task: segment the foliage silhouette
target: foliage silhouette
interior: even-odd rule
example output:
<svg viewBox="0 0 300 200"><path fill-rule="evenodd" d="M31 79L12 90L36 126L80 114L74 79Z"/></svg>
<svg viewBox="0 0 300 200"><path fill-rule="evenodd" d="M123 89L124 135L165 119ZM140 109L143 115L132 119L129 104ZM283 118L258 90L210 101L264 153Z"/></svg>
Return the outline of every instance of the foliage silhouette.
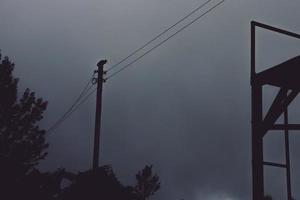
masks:
<svg viewBox="0 0 300 200"><path fill-rule="evenodd" d="M112 168L109 166L103 166L93 170L89 170L85 172L80 172L75 178L73 182L70 186L63 190L62 194L60 199L67 200L72 200L76 199L81 200L88 199L92 200L101 199L114 200L112 199L127 200L132 200L136 199L133 192L133 188L129 186L123 186L118 180L113 172Z"/></svg>
<svg viewBox="0 0 300 200"><path fill-rule="evenodd" d="M28 173L17 179L12 179L12 181L7 181L2 184L1 193L1 197L6 197L2 199L11 200L27 199L34 200L53 200L60 195L61 191L60 186L61 188L61 182L63 178L64 174L64 170L58 170L53 173L41 173L38 169L33 169Z"/></svg>
<svg viewBox="0 0 300 200"><path fill-rule="evenodd" d="M0 55L0 92L1 96L0 101L0 153L1 157L6 157L17 163L21 164L28 170L32 167L38 164L38 160L44 159L47 154L45 151L49 145L45 141L45 131L40 128L37 124L43 117L42 115L47 106L47 102L40 98L36 98L34 92L31 92L27 87L19 101L17 97L18 90L17 92L18 79L14 78L12 73L15 65L6 56L2 61Z"/></svg>
<svg viewBox="0 0 300 200"><path fill-rule="evenodd" d="M47 102L40 98L36 98L34 93L27 88L19 99L18 96L18 79L13 76L14 65L7 56L2 59L0 52L0 135L0 181L1 189L0 194L3 199L50 199L55 193L58 194L60 185L62 170L52 173L42 173L34 167L43 159L47 156L46 150L48 146L45 140L45 131L40 128L37 124L43 117L42 115L47 106Z"/></svg>
<svg viewBox="0 0 300 200"><path fill-rule="evenodd" d="M125 186L120 183L116 177L111 167L109 165L100 167L95 170L91 170L84 172L79 173L74 180L70 186L63 190L60 200L72 200L76 199L81 200L86 199L87 197L91 200L102 199L115 200L113 199L126 200L138 200L145 199L156 193L160 188L159 177L152 174L152 166L146 166L143 170L138 172L136 176L137 180L137 185L133 187L131 186Z"/></svg>
<svg viewBox="0 0 300 200"><path fill-rule="evenodd" d="M116 199L123 200L140 200L143 198L145 199L149 197L159 190L160 187L159 178L157 175L152 175L152 166L147 166L141 171L137 173L138 181L137 185L133 187L131 186L125 186L120 183L116 177L111 167L107 165L98 168L95 170L88 170L88 171L79 173L75 178L70 186L64 189L59 199L62 200L83 200L87 198L91 200L102 199L112 200Z"/></svg>
<svg viewBox="0 0 300 200"><path fill-rule="evenodd" d="M149 165L146 165L143 170L138 172L136 175L137 184L134 188L134 191L137 196L139 200L144 200L153 195L160 189L160 184L158 175L155 174L154 176L152 173L152 165L148 166Z"/></svg>

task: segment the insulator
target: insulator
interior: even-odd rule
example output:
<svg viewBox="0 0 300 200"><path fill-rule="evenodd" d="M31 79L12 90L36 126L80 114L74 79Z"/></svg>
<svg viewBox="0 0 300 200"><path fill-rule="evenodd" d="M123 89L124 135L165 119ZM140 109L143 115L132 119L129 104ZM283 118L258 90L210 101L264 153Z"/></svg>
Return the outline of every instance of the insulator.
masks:
<svg viewBox="0 0 300 200"><path fill-rule="evenodd" d="M97 78L95 76L92 80L92 84L95 85L97 82Z"/></svg>

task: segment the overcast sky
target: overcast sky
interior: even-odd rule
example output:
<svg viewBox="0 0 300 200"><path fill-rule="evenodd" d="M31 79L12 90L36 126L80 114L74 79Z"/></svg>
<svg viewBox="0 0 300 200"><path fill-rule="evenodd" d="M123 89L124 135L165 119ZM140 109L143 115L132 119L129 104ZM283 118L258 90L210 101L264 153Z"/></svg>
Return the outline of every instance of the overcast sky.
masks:
<svg viewBox="0 0 300 200"><path fill-rule="evenodd" d="M250 57L250 21L255 20L300 33L300 0L225 0L225 3L131 67L114 77L104 84L103 103L103 119L100 160L101 164L111 164L120 180L125 184L132 184L136 172L146 164L153 164L155 170L161 178L162 188L152 199L221 200L248 200L251 195L250 84L249 79ZM53 124L73 102L92 74L98 60L104 58L108 59L108 68L201 4L204 0L94 0L0 0L0 46L2 53L9 56L16 64L15 75L21 78L19 85L20 90L29 87L39 95L50 102L42 124L45 129ZM64 167L71 171L86 170L91 167L95 108L95 96L91 96L48 140L50 145L48 158L41 164L41 168L48 170ZM300 54L300 41L264 31L258 30L258 66L263 69ZM266 191L278 199L285 199L285 174L283 170L266 167ZM294 198L300 198L300 136L293 135L291 143L293 188ZM266 135L265 160L284 162L282 134ZM293 103L292 119L295 123L300 115L299 103ZM266 89L266 105L277 90ZM202 12L218 2L214 0ZM202 13L197 12L190 20Z"/></svg>

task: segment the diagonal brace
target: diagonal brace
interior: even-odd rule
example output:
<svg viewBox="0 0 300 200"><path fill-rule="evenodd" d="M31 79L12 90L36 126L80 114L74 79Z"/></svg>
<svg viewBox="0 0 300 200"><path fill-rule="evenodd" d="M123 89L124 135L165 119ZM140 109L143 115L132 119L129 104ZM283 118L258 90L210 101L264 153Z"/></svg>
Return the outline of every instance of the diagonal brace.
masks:
<svg viewBox="0 0 300 200"><path fill-rule="evenodd" d="M297 95L298 95L299 91L292 90L286 97L287 90L281 88L277 96L267 114L263 122L263 130L262 134L265 135L269 129L271 129L274 124L276 121L288 106L294 99Z"/></svg>

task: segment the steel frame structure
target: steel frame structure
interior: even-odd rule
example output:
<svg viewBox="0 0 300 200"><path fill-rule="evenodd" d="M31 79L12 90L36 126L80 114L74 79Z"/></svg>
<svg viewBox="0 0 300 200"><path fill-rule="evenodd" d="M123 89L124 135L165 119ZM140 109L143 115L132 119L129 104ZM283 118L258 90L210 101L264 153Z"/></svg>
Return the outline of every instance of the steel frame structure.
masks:
<svg viewBox="0 0 300 200"><path fill-rule="evenodd" d="M300 76L298 81L295 71L300 75L300 56L296 57L260 73L256 73L255 55L256 53L256 36L255 31L257 27L282 34L299 39L300 39L300 35L296 33L291 32L278 28L257 22L253 21L251 23L251 74L252 106L252 196L253 200L264 200L264 166L266 165L276 167L285 168L286 170L287 199L292 200L291 178L290 165L289 138L289 130L300 130L300 124L288 124L288 106L293 101L300 91ZM263 154L263 138L269 130L282 130L285 136L285 164L273 163L264 161ZM266 113L263 113L263 85L271 85L280 88L278 93L269 109ZM277 119L283 115L284 123L282 124L276 124Z"/></svg>

